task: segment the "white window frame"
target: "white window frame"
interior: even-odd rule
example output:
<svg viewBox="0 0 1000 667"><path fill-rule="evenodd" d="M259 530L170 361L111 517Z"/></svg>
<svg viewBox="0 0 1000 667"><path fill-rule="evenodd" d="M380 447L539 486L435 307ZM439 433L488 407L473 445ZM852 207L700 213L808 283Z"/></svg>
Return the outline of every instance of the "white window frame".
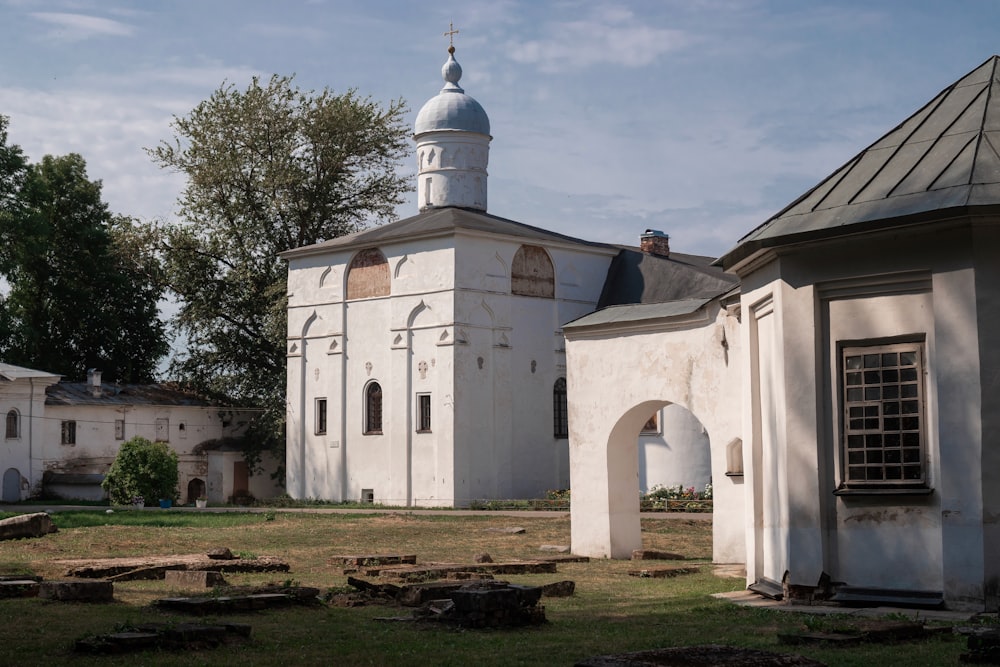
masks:
<svg viewBox="0 0 1000 667"><path fill-rule="evenodd" d="M924 342L921 338L904 340L843 341L838 344L838 384L840 415L840 430L841 490L886 490L929 489L927 450L926 355Z"/></svg>

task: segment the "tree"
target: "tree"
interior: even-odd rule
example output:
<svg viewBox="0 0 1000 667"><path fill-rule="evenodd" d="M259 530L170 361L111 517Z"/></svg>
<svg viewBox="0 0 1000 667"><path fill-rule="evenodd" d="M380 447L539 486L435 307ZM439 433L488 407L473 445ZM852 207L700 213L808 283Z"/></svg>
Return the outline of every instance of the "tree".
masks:
<svg viewBox="0 0 1000 667"><path fill-rule="evenodd" d="M184 223L161 226L167 282L181 304L176 323L186 342L186 353L174 361L171 371L205 393L264 408L251 427L244 455L250 464L258 463L260 450L269 450L284 457L286 298L287 268L277 255L283 251L333 238L361 229L372 219L389 220L409 185L394 169L407 152L407 128L403 125L404 103L396 100L385 108L352 90L343 94L304 92L293 86L291 77L274 76L264 85L255 77L244 92L226 83L184 117L173 118L174 138L148 151L158 165L185 173L188 182L178 202Z"/></svg>
<svg viewBox="0 0 1000 667"><path fill-rule="evenodd" d="M165 442L152 442L144 438L137 436L122 444L110 469L101 485L108 494L112 503L122 505L132 504L137 497L143 497L143 502L150 503L162 499L176 499L178 492L178 455Z"/></svg>
<svg viewBox="0 0 1000 667"><path fill-rule="evenodd" d="M10 285L10 293L0 305L0 355L12 363L44 369L72 380L84 380L88 368L100 368L107 377L123 382L152 382L158 362L168 351L167 335L157 307L162 290L157 259L132 240L138 232L132 219L112 216L101 198L101 182L87 179L85 159L74 153L60 157L45 156L39 164L27 165L11 179L0 178L0 210L0 273ZM0 163L5 152L0 147ZM16 158L7 161L16 166Z"/></svg>
<svg viewBox="0 0 1000 667"><path fill-rule="evenodd" d="M5 116L0 115L0 262L2 262L6 254L3 249L8 248L12 240L10 220L19 215L21 204L19 196L28 170L28 163L19 146L8 144L8 129L9 119Z"/></svg>

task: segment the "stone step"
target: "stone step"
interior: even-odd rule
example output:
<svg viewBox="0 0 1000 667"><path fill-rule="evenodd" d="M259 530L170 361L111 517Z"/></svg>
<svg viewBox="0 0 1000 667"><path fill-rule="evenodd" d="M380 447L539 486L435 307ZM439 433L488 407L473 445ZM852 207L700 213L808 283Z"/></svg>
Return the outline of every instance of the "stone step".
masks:
<svg viewBox="0 0 1000 667"><path fill-rule="evenodd" d="M223 586L227 583L221 573L216 571L196 570L169 570L165 572L165 583L176 587L185 588L196 588L200 589L211 588L217 586Z"/></svg>
<svg viewBox="0 0 1000 667"><path fill-rule="evenodd" d="M32 597L37 597L39 593L39 582L33 579L8 579L0 581L0 599L7 598Z"/></svg>

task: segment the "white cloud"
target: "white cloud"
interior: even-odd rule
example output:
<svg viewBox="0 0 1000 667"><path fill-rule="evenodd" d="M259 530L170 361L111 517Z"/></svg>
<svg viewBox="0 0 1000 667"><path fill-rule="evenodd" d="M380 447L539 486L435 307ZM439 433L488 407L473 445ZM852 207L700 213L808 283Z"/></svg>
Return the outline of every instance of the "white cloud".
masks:
<svg viewBox="0 0 1000 667"><path fill-rule="evenodd" d="M637 20L632 12L622 8L613 7L592 11L587 18L563 22L551 22L544 25L542 38L535 40L511 40L508 50L512 59L518 63L537 65L541 71L556 72L586 68L599 64L613 64L628 67L641 67L651 64L664 54L687 48L697 40L682 30L657 27Z"/></svg>
<svg viewBox="0 0 1000 667"><path fill-rule="evenodd" d="M76 13L56 12L32 12L31 16L55 27L47 36L64 40L78 41L100 36L129 36L133 34L134 30L133 26L119 21Z"/></svg>

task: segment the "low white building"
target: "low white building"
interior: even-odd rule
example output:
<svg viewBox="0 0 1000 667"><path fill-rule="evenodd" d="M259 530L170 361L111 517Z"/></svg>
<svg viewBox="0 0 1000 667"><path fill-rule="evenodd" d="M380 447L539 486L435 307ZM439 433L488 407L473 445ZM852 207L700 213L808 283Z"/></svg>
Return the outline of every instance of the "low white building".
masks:
<svg viewBox="0 0 1000 667"><path fill-rule="evenodd" d="M36 479L32 475L35 448L39 447L44 435L39 431L45 424L42 418L45 412L45 389L59 381L59 376L26 368L0 363L0 411L4 416L4 436L0 446L0 502L17 502L27 497Z"/></svg>
<svg viewBox="0 0 1000 667"><path fill-rule="evenodd" d="M0 465L3 469L2 501L11 503L41 492L68 498L97 500L106 496L99 486L123 442L137 436L168 443L179 456L179 500L187 503L204 494L212 502L224 502L235 496L271 497L282 492L267 473L252 475L246 462L232 451L232 442L242 435L249 415L245 411L217 406L197 396L168 385L116 385L101 382L100 372L92 371L86 383L58 382L58 376L0 363L0 409L6 416L4 444ZM275 469L273 461L264 461L267 471Z"/></svg>

